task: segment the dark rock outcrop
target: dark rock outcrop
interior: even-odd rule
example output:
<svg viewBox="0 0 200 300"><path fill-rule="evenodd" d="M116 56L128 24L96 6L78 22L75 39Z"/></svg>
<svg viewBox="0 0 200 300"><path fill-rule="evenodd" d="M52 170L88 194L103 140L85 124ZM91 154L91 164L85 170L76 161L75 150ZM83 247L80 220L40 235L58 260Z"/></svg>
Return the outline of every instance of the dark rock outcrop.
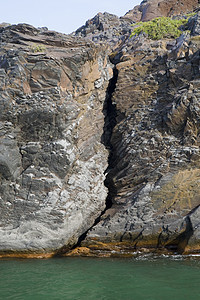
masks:
<svg viewBox="0 0 200 300"><path fill-rule="evenodd" d="M76 30L72 35L85 38L99 44L105 44L110 47L110 55L114 55L123 44L129 37L132 31L132 27L133 21L127 18L119 17L115 15L106 12L104 13L99 13L93 18L87 21L85 25Z"/></svg>

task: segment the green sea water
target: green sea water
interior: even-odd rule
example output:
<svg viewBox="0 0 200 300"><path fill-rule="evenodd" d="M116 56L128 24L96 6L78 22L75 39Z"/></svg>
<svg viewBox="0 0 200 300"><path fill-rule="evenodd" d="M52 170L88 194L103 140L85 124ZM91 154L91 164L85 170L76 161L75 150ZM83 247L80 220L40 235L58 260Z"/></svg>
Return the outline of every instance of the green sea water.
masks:
<svg viewBox="0 0 200 300"><path fill-rule="evenodd" d="M14 260L0 259L0 299L4 300L8 299L23 300L49 300L53 299L82 300L149 300L200 300L200 260L194 258L182 259L161 258L141 257L143 258L123 259L72 258L62 258L43 260L29 259Z"/></svg>

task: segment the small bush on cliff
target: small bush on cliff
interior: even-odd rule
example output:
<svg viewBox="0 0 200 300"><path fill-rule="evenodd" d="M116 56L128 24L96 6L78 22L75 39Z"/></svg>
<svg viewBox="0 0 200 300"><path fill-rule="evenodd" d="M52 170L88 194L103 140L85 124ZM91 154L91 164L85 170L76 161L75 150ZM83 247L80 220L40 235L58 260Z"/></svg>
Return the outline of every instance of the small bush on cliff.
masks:
<svg viewBox="0 0 200 300"><path fill-rule="evenodd" d="M34 53L41 52L45 52L46 51L46 47L44 45L34 44L30 47L30 50Z"/></svg>
<svg viewBox="0 0 200 300"><path fill-rule="evenodd" d="M188 22L188 18L186 19L172 19L168 17L159 17L147 22L140 22L133 25L136 26L130 36L131 37L135 35L139 35L141 32L145 32L148 36L150 39L157 40L164 38L176 38L180 36L182 32L179 28L180 28L180 26L184 25Z"/></svg>

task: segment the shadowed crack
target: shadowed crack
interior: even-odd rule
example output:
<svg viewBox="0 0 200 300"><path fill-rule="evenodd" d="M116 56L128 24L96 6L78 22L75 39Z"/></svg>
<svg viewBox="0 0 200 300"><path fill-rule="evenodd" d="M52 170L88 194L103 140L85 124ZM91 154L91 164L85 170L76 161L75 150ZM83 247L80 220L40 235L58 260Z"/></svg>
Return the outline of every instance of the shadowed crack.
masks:
<svg viewBox="0 0 200 300"><path fill-rule="evenodd" d="M105 172L105 175L107 172L107 175L104 183L108 190L108 194L106 200L106 207L101 213L99 217L97 217L93 225L84 233L79 237L77 244L73 248L80 246L81 242L86 238L88 232L101 221L101 218L109 208L111 208L113 203L112 200L114 196L116 193L115 187L112 179L109 178L109 171L111 163L113 152L113 147L111 141L113 130L116 124L116 111L115 106L112 102L112 97L115 90L118 77L118 72L116 68L117 67L114 67L113 72L113 77L110 79L106 94L106 97L103 109L104 117L104 131L102 136L101 141L109 152L108 163L108 167Z"/></svg>
<svg viewBox="0 0 200 300"><path fill-rule="evenodd" d="M69 247L64 246L56 252L55 256L59 256L65 253L70 250L80 246L82 241L86 238L88 232L101 221L101 218L105 213L108 209L112 207L112 200L116 192L115 193L115 188L113 182L111 178L109 178L109 171L111 163L113 152L113 148L111 142L111 138L113 130L116 124L116 112L115 105L113 105L112 100L112 96L115 90L118 76L118 72L116 68L117 67L114 67L113 72L113 77L110 79L106 94L106 97L103 109L104 119L104 129L101 141L109 152L108 163L108 167L106 171L105 170L105 175L107 172L107 175L104 183L105 185L108 189L108 194L106 200L106 207L101 213L95 220L93 225L84 232L78 239L77 243L70 249L69 248Z"/></svg>
<svg viewBox="0 0 200 300"><path fill-rule="evenodd" d="M198 205L191 210L188 214L188 216L189 216L195 212L200 206L200 204Z"/></svg>
<svg viewBox="0 0 200 300"><path fill-rule="evenodd" d="M114 104L112 102L112 97L115 90L118 77L118 70L114 66L113 72L113 76L109 83L109 85L107 91L107 95L103 110L105 118L104 128L104 132L102 136L102 142L109 151L108 163L108 167L105 172L107 175L104 183L105 185L108 189L108 195L106 201L106 208L104 212L108 209L112 207L112 200L115 196L116 194L116 190L115 186L113 182L112 176L109 176L110 169L112 168L113 148L111 141L113 130L116 124L116 108Z"/></svg>
<svg viewBox="0 0 200 300"><path fill-rule="evenodd" d="M185 219L186 225L185 231L180 234L173 240L164 246L169 250L170 250L180 253L178 254L182 254L185 250L186 246L187 246L190 239L194 232L194 231L190 217L191 216L187 216Z"/></svg>

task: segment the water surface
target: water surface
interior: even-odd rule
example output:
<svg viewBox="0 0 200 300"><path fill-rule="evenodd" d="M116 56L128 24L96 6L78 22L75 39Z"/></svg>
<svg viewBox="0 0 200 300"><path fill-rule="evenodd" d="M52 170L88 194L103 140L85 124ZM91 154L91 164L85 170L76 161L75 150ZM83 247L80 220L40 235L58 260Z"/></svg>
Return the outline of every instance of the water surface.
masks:
<svg viewBox="0 0 200 300"><path fill-rule="evenodd" d="M43 260L31 260L25 259L17 260L0 259L0 299L4 300L8 299L23 300L49 300L53 299L82 300L146 300L196 300L200 299L200 260L192 258L188 259L152 258L145 259L145 257L138 259L106 259L84 258L62 258Z"/></svg>

